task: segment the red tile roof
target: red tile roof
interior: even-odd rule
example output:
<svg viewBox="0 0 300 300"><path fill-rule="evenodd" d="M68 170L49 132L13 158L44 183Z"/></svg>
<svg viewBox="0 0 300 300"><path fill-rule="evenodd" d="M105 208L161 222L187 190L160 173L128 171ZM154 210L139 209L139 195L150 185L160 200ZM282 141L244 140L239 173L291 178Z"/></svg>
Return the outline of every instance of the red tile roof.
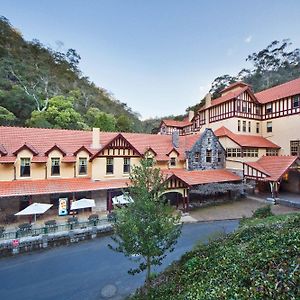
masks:
<svg viewBox="0 0 300 300"><path fill-rule="evenodd" d="M48 158L44 156L34 156L31 161L33 163L46 163Z"/></svg>
<svg viewBox="0 0 300 300"><path fill-rule="evenodd" d="M0 144L0 154L5 155L7 154L7 152L3 145Z"/></svg>
<svg viewBox="0 0 300 300"><path fill-rule="evenodd" d="M14 156L11 154L27 142L39 152L39 156L43 156L56 144L68 155L73 155L78 149L82 149L83 146L94 155L100 149L92 149L92 132L90 131L51 129L12 127L0 127L0 142L5 148L9 156ZM134 133L122 133L122 136L142 154L150 147L156 154L157 152L156 160L169 160L167 154L173 146L172 143L172 135L161 135ZM182 136L179 137L179 148L177 150L180 154L179 159L185 160L185 151L189 150L199 137L199 133L194 135ZM108 132L100 132L100 143L103 147L120 133Z"/></svg>
<svg viewBox="0 0 300 300"><path fill-rule="evenodd" d="M65 163L72 163L76 162L76 157L74 156L66 156L62 158L62 162Z"/></svg>
<svg viewBox="0 0 300 300"><path fill-rule="evenodd" d="M16 161L16 157L14 156L1 156L0 159L0 163L14 163Z"/></svg>
<svg viewBox="0 0 300 300"><path fill-rule="evenodd" d="M278 181L287 171L298 159L298 157L294 156L262 156L257 162L253 163L250 162L245 164L258 170L263 172L264 173L269 174L269 177L265 178L265 180L270 181Z"/></svg>
<svg viewBox="0 0 300 300"><path fill-rule="evenodd" d="M161 121L167 126L174 127L178 127L182 128L187 126L192 125L192 122L189 121L188 118L183 119L185 120L180 121L169 119L165 119Z"/></svg>
<svg viewBox="0 0 300 300"><path fill-rule="evenodd" d="M249 87L249 85L241 81L236 81L238 82L235 82L226 87L220 92L221 94L224 93L229 90L235 88L239 86L244 88L245 87Z"/></svg>
<svg viewBox="0 0 300 300"><path fill-rule="evenodd" d="M171 177L173 175L180 179L190 186L194 185L211 183L215 183L235 181L240 181L241 179L240 177L224 169L210 170L198 170L190 171L182 169L170 169L168 170L162 170L163 174L168 175L166 176Z"/></svg>
<svg viewBox="0 0 300 300"><path fill-rule="evenodd" d="M250 87L246 86L245 87L235 91L229 92L223 96L220 97L213 100L212 99L211 106L207 107L203 107L198 111L201 111L207 108L215 106L220 104L234 99L239 96L244 92L247 90L249 90L249 88Z"/></svg>
<svg viewBox="0 0 300 300"><path fill-rule="evenodd" d="M228 129L226 127L222 126L214 132L217 137L221 137L226 136L239 145L239 146L244 147L265 148L270 148L279 149L280 147L267 139L263 137L259 136L252 135L236 134L232 132Z"/></svg>
<svg viewBox="0 0 300 300"><path fill-rule="evenodd" d="M285 83L265 90L257 93L256 92L255 96L260 103L266 103L283 98L289 97L295 95L300 94L300 78L293 80Z"/></svg>
<svg viewBox="0 0 300 300"><path fill-rule="evenodd" d="M31 145L25 142L24 145L23 145L13 152L14 155L16 155L21 151L25 149L27 149L34 155L38 155L38 151Z"/></svg>
<svg viewBox="0 0 300 300"><path fill-rule="evenodd" d="M105 190L109 188L125 188L129 182L127 179L116 180L98 181L93 181L88 178L74 178L70 179L58 179L36 180L28 180L8 181L0 182L0 197L6 197L26 195L34 195L51 194L58 193L75 192L79 192L97 190Z"/></svg>

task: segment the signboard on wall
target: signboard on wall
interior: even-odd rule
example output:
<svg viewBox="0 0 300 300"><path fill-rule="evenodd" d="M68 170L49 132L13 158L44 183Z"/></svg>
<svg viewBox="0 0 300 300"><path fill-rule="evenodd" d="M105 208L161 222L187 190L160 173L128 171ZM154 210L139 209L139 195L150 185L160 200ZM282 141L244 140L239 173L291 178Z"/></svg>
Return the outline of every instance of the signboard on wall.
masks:
<svg viewBox="0 0 300 300"><path fill-rule="evenodd" d="M63 216L68 214L68 198L59 198L59 205L58 212L59 216Z"/></svg>

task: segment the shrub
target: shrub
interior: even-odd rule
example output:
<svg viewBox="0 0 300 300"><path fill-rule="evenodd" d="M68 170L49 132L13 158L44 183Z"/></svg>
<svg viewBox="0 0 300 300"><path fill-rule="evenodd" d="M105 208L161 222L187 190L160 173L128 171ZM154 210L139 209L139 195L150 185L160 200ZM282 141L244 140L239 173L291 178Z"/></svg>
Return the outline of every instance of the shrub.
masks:
<svg viewBox="0 0 300 300"><path fill-rule="evenodd" d="M258 210L255 210L252 216L254 218L262 218L260 219L265 218L271 216L273 216L273 214L271 210L271 206L269 205L263 207L256 209Z"/></svg>

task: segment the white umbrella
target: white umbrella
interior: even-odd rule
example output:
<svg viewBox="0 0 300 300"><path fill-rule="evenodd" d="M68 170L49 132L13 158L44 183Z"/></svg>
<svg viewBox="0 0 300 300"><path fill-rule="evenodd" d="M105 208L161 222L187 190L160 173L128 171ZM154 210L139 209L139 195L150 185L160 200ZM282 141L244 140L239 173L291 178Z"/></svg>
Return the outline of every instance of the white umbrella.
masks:
<svg viewBox="0 0 300 300"><path fill-rule="evenodd" d="M35 215L35 222L36 220L36 215L38 214L42 214L44 213L53 206L53 204L37 203L33 203L24 209L15 214L16 216L23 215Z"/></svg>
<svg viewBox="0 0 300 300"><path fill-rule="evenodd" d="M71 206L71 210L81 209L86 208L95 207L95 200L93 199L88 199L85 198L72 202Z"/></svg>
<svg viewBox="0 0 300 300"><path fill-rule="evenodd" d="M123 195L116 196L112 198L113 204L121 204L119 205L131 203L133 202L133 200L130 196L122 194Z"/></svg>

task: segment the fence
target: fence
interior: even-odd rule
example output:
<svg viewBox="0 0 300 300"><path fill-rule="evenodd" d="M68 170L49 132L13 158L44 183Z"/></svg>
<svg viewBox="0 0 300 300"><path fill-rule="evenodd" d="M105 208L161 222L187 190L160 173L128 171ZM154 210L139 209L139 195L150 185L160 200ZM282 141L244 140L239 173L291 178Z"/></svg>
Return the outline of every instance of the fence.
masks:
<svg viewBox="0 0 300 300"><path fill-rule="evenodd" d="M37 228L27 227L18 229L14 231L0 231L0 240L8 240L31 236L37 236L46 234L73 230L74 229L83 229L103 224L111 223L109 222L112 221L107 218L101 218L103 219L85 221L83 222L77 222L60 224L56 224L46 225L42 227Z"/></svg>

